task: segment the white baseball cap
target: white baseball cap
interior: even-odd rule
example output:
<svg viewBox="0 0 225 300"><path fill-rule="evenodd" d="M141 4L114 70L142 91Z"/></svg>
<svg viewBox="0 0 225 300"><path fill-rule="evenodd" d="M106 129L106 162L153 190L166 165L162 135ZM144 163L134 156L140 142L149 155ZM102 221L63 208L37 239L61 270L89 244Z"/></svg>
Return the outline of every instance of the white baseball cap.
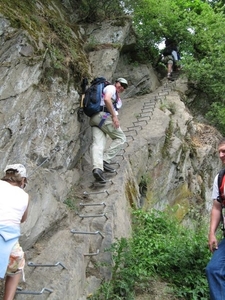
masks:
<svg viewBox="0 0 225 300"><path fill-rule="evenodd" d="M128 83L126 79L124 78L119 78L115 81L118 82L125 84L127 87L128 85Z"/></svg>
<svg viewBox="0 0 225 300"><path fill-rule="evenodd" d="M20 177L25 177L26 179L27 175L26 172L26 168L21 164L14 164L10 165L7 165L5 169L4 168L4 172L5 172L10 169L15 170L22 176Z"/></svg>

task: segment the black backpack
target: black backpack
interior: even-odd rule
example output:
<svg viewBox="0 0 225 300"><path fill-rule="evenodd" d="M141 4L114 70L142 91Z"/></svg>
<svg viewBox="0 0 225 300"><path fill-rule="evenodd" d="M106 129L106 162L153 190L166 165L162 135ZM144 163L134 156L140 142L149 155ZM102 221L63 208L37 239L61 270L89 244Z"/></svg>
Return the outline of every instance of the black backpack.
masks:
<svg viewBox="0 0 225 300"><path fill-rule="evenodd" d="M86 115L90 117L97 113L101 111L101 107L100 105L104 87L105 87L110 84L104 77L98 77L92 80L91 85L85 92L85 94L83 102L83 110Z"/></svg>
<svg viewBox="0 0 225 300"><path fill-rule="evenodd" d="M165 56L172 55L173 47L171 45L167 46L163 51L162 54Z"/></svg>

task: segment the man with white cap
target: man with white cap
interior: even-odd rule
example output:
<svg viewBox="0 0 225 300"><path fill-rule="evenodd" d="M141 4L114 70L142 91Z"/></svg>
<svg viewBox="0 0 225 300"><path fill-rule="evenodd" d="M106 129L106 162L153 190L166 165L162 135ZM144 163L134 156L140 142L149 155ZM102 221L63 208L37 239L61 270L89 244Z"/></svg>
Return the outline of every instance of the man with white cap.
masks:
<svg viewBox="0 0 225 300"><path fill-rule="evenodd" d="M28 211L29 196L24 190L27 183L27 176L25 167L21 164L15 164L11 165L7 165L4 171L5 172L4 176L0 181L0 195L1 193L0 202L0 278L3 280L6 274L5 284L5 288L3 300L13 300L15 295L16 289L21 277L21 273L23 273L25 262L24 257L24 253L18 242L20 235L20 223L22 223L26 220Z"/></svg>
<svg viewBox="0 0 225 300"><path fill-rule="evenodd" d="M90 118L90 124L92 127L93 141L91 149L92 160L93 166L92 172L95 179L99 182L105 184L106 180L104 176L104 172L114 173L116 171L109 165L112 160L118 153L121 149L123 145L126 141L126 137L120 126L118 118L118 110L122 107L122 102L119 96L128 86L127 80L123 78L118 78L113 85L108 85L103 89L103 93L101 101L101 112L94 115ZM109 148L105 150L106 143L106 139L107 135L113 140Z"/></svg>

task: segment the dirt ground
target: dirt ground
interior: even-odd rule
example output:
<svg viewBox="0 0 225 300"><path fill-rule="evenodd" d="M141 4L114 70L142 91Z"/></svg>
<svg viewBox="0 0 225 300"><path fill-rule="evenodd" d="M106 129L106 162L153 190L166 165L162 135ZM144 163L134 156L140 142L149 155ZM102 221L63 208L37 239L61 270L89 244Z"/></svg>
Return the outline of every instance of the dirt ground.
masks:
<svg viewBox="0 0 225 300"><path fill-rule="evenodd" d="M177 300L171 292L171 290L168 285L167 283L154 280L153 280L149 282L149 287L144 290L142 294L142 291L136 291L138 292L138 296L136 296L135 300Z"/></svg>
<svg viewBox="0 0 225 300"><path fill-rule="evenodd" d="M149 282L149 287L144 290L142 294L142 291L136 291L140 294L137 296L136 296L135 300L177 300L171 293L169 288L167 284L163 282L157 281L153 281ZM3 299L3 295L4 281L1 280L0 283L0 299Z"/></svg>

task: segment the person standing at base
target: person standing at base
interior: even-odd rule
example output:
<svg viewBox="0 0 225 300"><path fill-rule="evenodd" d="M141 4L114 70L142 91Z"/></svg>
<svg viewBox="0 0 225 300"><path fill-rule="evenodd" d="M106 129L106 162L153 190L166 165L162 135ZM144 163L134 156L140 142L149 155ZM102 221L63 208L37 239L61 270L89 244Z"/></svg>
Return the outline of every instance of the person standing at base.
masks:
<svg viewBox="0 0 225 300"><path fill-rule="evenodd" d="M225 189L224 180L222 183L222 187L220 187L220 191L222 191L222 196L219 192L218 183L218 173L214 180L212 196L213 202L212 210L211 211L210 226L208 240L209 249L213 254L206 268L206 274L209 286L210 292L210 300L225 300L225 237L218 243L216 236L216 232L218 228L219 224L221 220L221 216L222 206L220 201L225 199L225 195L224 193ZM225 167L225 138L219 143L218 150L220 159Z"/></svg>
<svg viewBox="0 0 225 300"><path fill-rule="evenodd" d="M118 153L121 149L123 145L126 141L126 137L120 126L118 118L118 110L122 107L122 102L119 95L128 87L128 83L126 79L122 78L118 78L113 86L112 84L108 85L103 89L103 93L101 101L101 112L94 115L90 118L90 125L92 128L93 142L91 148L91 152L93 167L92 172L95 179L99 182L105 184L106 180L104 176L104 172L114 173L116 171L110 167L110 163L112 160ZM113 140L109 148L105 150L106 143L106 139L107 135Z"/></svg>
<svg viewBox="0 0 225 300"><path fill-rule="evenodd" d="M4 171L5 173L4 177L0 181L0 278L5 280L5 287L3 300L13 300L15 295L18 284L24 271L23 271L25 263L24 253L18 242L20 235L20 223L22 223L26 220L28 211L29 196L24 190L27 183L27 179L26 170L24 166L20 164L7 165Z"/></svg>

